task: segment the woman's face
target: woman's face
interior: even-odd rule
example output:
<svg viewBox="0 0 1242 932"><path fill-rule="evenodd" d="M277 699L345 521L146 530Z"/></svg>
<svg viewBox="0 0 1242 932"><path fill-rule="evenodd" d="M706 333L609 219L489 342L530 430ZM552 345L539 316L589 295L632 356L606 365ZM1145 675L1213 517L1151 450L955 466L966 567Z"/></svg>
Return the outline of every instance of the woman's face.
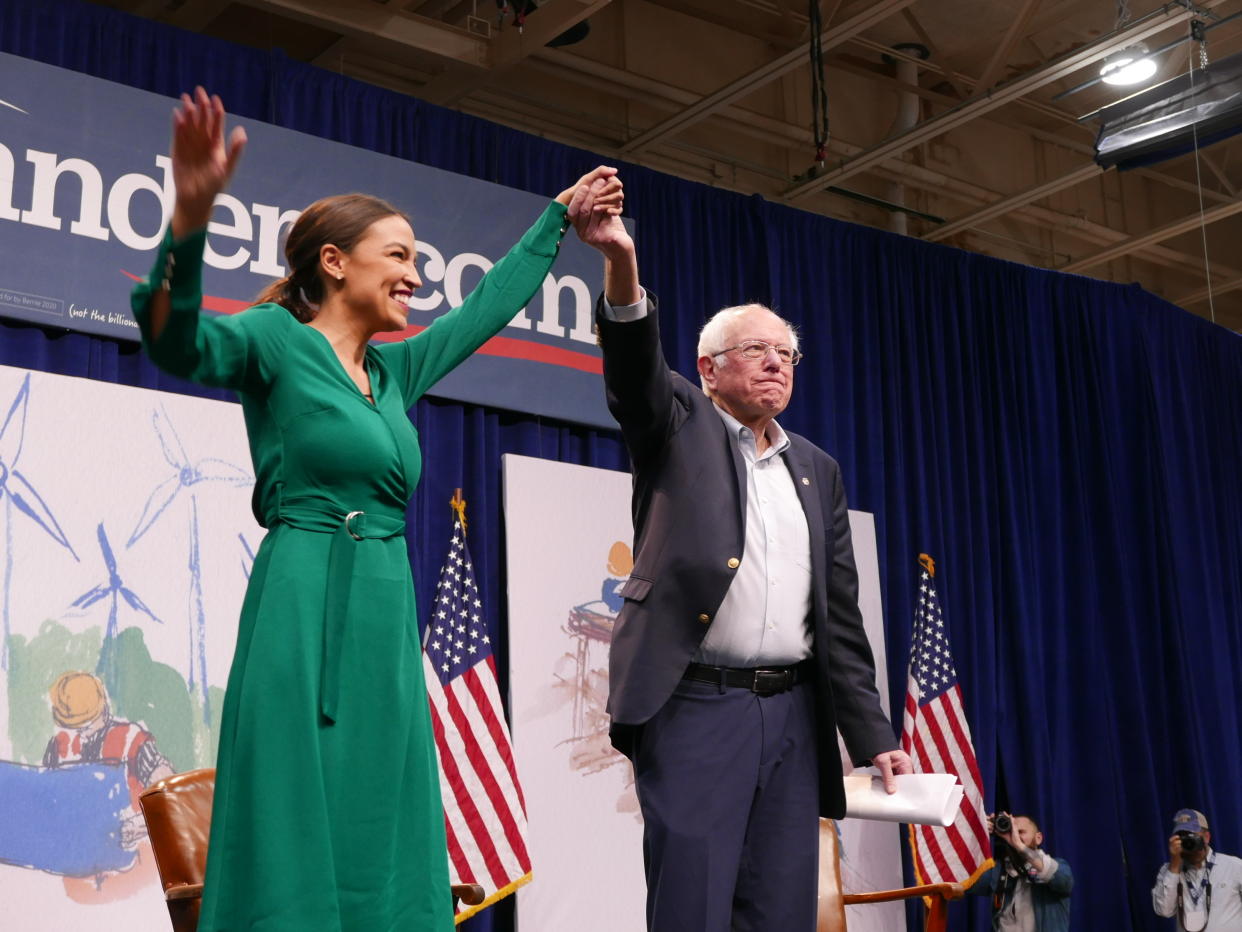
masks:
<svg viewBox="0 0 1242 932"><path fill-rule="evenodd" d="M381 219L372 224L349 252L339 255L339 268L342 287L341 296L353 312L363 317L377 332L404 330L408 322L408 303L414 292L422 284L415 267L416 243L411 227L403 217L392 215Z"/></svg>

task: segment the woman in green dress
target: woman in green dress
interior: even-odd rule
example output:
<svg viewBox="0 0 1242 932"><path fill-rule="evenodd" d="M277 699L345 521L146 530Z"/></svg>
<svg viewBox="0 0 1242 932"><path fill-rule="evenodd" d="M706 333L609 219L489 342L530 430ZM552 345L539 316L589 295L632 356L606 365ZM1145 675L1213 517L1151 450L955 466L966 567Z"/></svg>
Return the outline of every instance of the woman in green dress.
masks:
<svg viewBox="0 0 1242 932"><path fill-rule="evenodd" d="M453 929L444 825L404 529L404 513L420 474L420 449L406 412L427 389L504 326L535 295L556 255L568 207L593 197L600 211L620 212L621 188L614 169L600 167L561 194L464 302L412 339L370 346L374 334L406 328L409 297L421 283L415 268L416 242L406 217L381 200L361 195L338 196L311 204L291 229L285 251L290 276L270 286L257 306L232 316L200 317L202 254L212 205L233 172L246 140L239 127L225 143L223 106L200 88L174 111L172 161L177 195L173 215L149 280L135 287L132 302L147 352L161 368L203 383L237 389L241 397L256 477L254 514L268 532L256 557L242 611L223 711L207 871L199 929L203 932L432 932Z"/></svg>

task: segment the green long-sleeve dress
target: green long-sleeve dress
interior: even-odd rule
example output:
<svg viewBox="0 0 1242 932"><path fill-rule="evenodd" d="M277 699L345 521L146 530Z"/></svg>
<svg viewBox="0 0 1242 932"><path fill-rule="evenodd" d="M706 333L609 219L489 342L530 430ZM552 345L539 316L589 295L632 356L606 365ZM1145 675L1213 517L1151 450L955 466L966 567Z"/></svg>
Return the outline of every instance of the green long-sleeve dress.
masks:
<svg viewBox="0 0 1242 932"><path fill-rule="evenodd" d="M223 711L206 881L199 928L204 932L430 932L453 929L444 824L403 521L422 466L418 438L406 412L429 387L502 328L535 294L557 254L566 209L554 202L463 303L413 338L366 349L374 406L355 387L324 336L275 304L262 304L232 316L200 317L203 231L175 243L166 236L149 280L135 287L132 303L150 358L170 372L207 384L235 388L241 397L256 477L255 514L269 531L258 551L243 606ZM173 307L159 339L150 338L150 295L166 281Z"/></svg>

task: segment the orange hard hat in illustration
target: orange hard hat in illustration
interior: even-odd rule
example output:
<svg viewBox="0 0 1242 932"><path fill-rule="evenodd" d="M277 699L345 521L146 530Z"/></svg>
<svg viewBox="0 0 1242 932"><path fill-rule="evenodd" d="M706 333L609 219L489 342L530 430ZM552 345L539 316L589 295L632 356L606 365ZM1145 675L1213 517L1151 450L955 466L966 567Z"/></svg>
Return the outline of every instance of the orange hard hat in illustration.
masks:
<svg viewBox="0 0 1242 932"><path fill-rule="evenodd" d="M102 681L92 674L79 671L70 671L61 675L49 690L53 717L58 724L67 728L78 728L92 721L104 712L107 704L107 697Z"/></svg>
<svg viewBox="0 0 1242 932"><path fill-rule="evenodd" d="M610 574L616 577L627 577L633 569L633 558L630 546L622 541L616 541L611 546L608 556L607 569Z"/></svg>

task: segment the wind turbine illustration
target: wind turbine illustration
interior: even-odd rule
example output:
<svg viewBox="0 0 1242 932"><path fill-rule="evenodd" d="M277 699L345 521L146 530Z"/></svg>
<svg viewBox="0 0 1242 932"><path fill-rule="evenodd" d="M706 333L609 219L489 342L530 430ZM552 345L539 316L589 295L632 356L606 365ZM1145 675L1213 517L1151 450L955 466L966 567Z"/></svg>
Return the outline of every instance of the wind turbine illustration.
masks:
<svg viewBox="0 0 1242 932"><path fill-rule="evenodd" d="M47 503L19 467L24 441L30 394L31 375L27 373L0 427L0 492L5 520L2 582L3 592L0 596L0 612L3 622L3 630L0 634L0 670L7 670L11 599L14 562L14 535L15 511L23 514L59 545L67 549L76 562L80 560Z"/></svg>
<svg viewBox="0 0 1242 932"><path fill-rule="evenodd" d="M119 631L118 622L118 601L123 600L132 610L146 615L158 623L164 624L134 591L124 584L120 576L114 551L101 521L97 528L97 537L108 578L74 600L71 607L85 609L105 599L109 599L109 615L100 656L100 673L107 687L115 692L117 685L117 677L115 643Z"/></svg>
<svg viewBox="0 0 1242 932"><path fill-rule="evenodd" d="M187 568L189 572L189 687L200 691L204 723L210 722L209 686L206 654L206 615L203 598L199 509L200 486L206 483L221 483L235 487L252 485L254 480L246 469L215 457L207 457L194 461L188 455L165 409L161 407L152 413L152 423L165 460L174 471L157 485L150 495L126 545L127 550L152 529L178 499L188 500L189 524L189 548Z"/></svg>

